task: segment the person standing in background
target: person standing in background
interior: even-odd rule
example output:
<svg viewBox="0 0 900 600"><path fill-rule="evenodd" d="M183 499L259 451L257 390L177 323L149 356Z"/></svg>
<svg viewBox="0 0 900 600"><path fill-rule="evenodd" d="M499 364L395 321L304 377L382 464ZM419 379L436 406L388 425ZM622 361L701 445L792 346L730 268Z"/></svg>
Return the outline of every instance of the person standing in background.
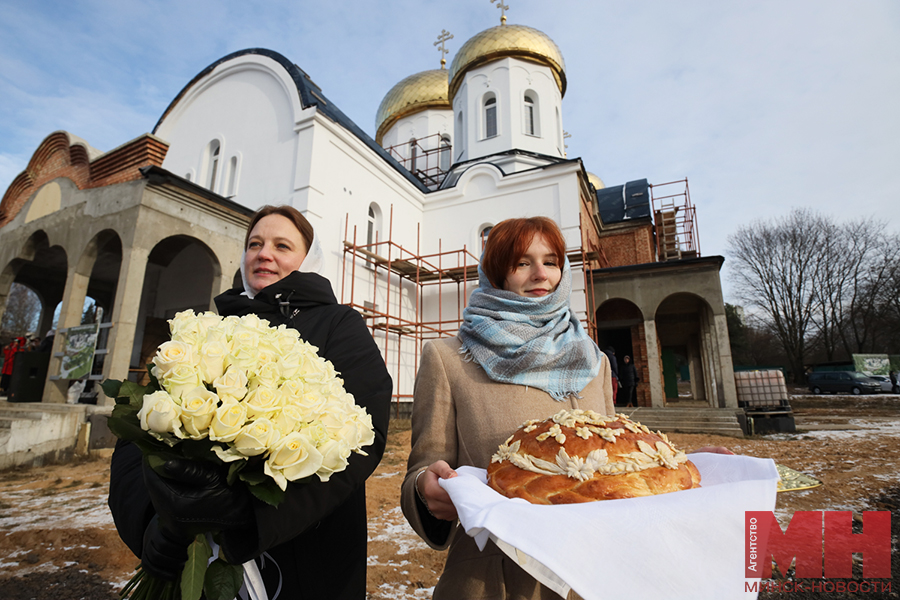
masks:
<svg viewBox="0 0 900 600"><path fill-rule="evenodd" d="M634 406L634 400L636 384L638 380L637 374L635 366L631 361L631 357L627 355L623 357L623 364L621 367L619 375L620 389L616 404L618 406Z"/></svg>

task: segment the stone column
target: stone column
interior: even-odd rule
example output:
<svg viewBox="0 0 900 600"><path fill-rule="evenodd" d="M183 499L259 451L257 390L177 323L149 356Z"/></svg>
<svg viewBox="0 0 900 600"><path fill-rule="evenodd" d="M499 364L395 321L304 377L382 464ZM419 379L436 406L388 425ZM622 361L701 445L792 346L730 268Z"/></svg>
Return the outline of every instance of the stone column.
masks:
<svg viewBox="0 0 900 600"><path fill-rule="evenodd" d="M665 405L665 395L663 387L658 338L655 322L655 320L644 320L644 328L646 347L646 356L650 389L651 401L651 406L655 408L663 408Z"/></svg>
<svg viewBox="0 0 900 600"><path fill-rule="evenodd" d="M68 272L58 325L58 329L80 326L81 322L86 294L90 277L77 272L77 265L73 265ZM53 403L66 403L69 379L49 379L60 374L61 358L51 356L48 371L48 378L44 388L42 402ZM54 339L53 352L61 351L64 347L65 335L58 333Z"/></svg>
<svg viewBox="0 0 900 600"><path fill-rule="evenodd" d="M733 362L732 358L727 326L727 319L725 314L713 316L713 322L716 335L715 336L718 346L716 349L719 357L721 389L724 401L723 406L729 408L738 408Z"/></svg>
<svg viewBox="0 0 900 600"><path fill-rule="evenodd" d="M133 347L149 251L148 249L137 247L126 247L123 252L118 284L113 309L113 327L110 335L109 350L103 371L104 379L109 378L127 380ZM114 401L101 393L98 397L98 404L111 405Z"/></svg>

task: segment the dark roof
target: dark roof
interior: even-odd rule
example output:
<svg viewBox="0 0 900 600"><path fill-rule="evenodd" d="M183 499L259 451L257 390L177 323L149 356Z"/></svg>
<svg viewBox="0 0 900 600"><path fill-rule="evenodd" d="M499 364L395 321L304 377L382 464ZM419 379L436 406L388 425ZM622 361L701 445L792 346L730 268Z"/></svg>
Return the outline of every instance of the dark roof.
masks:
<svg viewBox="0 0 900 600"><path fill-rule="evenodd" d="M623 185L604 188L596 192L598 210L603 223L608 225L634 219L649 218L651 214L650 197L650 187L646 178L641 180L631 181Z"/></svg>
<svg viewBox="0 0 900 600"><path fill-rule="evenodd" d="M418 179L414 176L339 109L334 103L327 99L323 92L299 66L291 62L278 52L260 48L252 48L234 52L216 61L197 74L179 93L166 109L154 128L153 133L157 131L162 121L192 86L215 69L219 65L243 55L254 54L264 56L278 62L288 73L296 85L303 109L314 106L325 116L354 134L357 138L380 156L420 190L427 193L429 189Z"/></svg>
<svg viewBox="0 0 900 600"><path fill-rule="evenodd" d="M252 209L235 202L191 181L155 165L139 167L140 174L152 184L159 185L171 184L219 205L243 215L250 216L255 213L257 209Z"/></svg>

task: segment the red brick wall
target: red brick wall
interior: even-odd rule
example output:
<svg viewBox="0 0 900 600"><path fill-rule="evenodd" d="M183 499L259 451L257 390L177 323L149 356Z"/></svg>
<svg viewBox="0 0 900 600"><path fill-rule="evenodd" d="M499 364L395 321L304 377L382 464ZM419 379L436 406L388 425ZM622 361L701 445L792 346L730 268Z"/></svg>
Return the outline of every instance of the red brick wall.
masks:
<svg viewBox="0 0 900 600"><path fill-rule="evenodd" d="M609 262L610 267L649 263L656 261L655 245L652 233L652 223L643 223L634 227L604 233L600 240L603 251Z"/></svg>
<svg viewBox="0 0 900 600"><path fill-rule="evenodd" d="M21 210L30 197L42 186L48 182L61 177L70 179L80 190L140 179L139 167L152 165L161 166L168 148L166 143L148 135L144 135L90 162L86 149L81 145L69 143L69 136L63 132L57 132L45 138L33 155L25 171L15 178L0 202L0 227L11 221Z"/></svg>

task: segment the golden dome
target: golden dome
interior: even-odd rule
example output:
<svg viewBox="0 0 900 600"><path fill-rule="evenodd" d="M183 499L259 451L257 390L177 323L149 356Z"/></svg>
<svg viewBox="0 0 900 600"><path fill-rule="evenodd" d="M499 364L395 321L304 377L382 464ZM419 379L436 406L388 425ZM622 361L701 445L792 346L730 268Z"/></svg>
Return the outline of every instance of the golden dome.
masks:
<svg viewBox="0 0 900 600"><path fill-rule="evenodd" d="M590 172L587 172L587 177L589 182L593 185L595 190L603 189L606 187L603 181L596 175Z"/></svg>
<svg viewBox="0 0 900 600"><path fill-rule="evenodd" d="M463 45L455 56L449 71L451 99L458 90L465 72L492 60L508 56L512 56L549 66L564 97L566 87L565 64L558 46L545 34L533 28L521 25L500 25L478 33Z"/></svg>
<svg viewBox="0 0 900 600"><path fill-rule="evenodd" d="M379 106L376 117L376 143L381 144L385 132L400 119L406 116L426 109L433 108L452 110L448 93L448 71L443 69L425 71L406 77L394 86L386 95Z"/></svg>

